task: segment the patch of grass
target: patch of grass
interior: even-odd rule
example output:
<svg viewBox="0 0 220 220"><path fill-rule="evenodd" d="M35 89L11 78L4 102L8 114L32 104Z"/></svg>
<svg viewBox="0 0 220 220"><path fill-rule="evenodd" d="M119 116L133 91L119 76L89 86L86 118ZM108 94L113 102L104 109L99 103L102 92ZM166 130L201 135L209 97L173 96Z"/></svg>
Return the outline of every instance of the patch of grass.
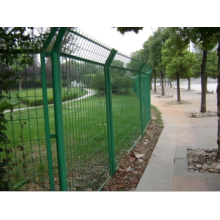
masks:
<svg viewBox="0 0 220 220"><path fill-rule="evenodd" d="M151 108L152 120L153 118L155 122L160 125L163 125L163 121L161 117L161 113L157 108L156 106L152 105L151 104Z"/></svg>
<svg viewBox="0 0 220 220"><path fill-rule="evenodd" d="M21 91L16 90L12 90L10 94L12 99L20 100L22 102L20 106L18 107L25 107L30 106L30 107L43 105L43 99L42 88L37 88L35 89L24 89ZM70 89L68 92L66 88L62 90L62 100L65 101L70 100L75 98L80 97L88 93L87 92L87 91L83 89L83 90L79 88L70 88ZM54 103L53 102L53 90L52 88L48 88L47 90L48 104Z"/></svg>
<svg viewBox="0 0 220 220"><path fill-rule="evenodd" d="M94 180L97 173L102 173L104 169L108 169L108 136L106 102L106 97L96 95L80 100L67 102L62 104L64 132L65 152L68 181L71 183L70 189L76 185L73 179L80 184L85 183L86 179ZM48 172L46 141L43 106L37 106L33 108L20 111L15 111L12 113L13 119L7 126L7 134L11 142L6 147L13 149L13 160L23 159L21 164L21 162L14 166L14 171L10 171L12 179L20 178L22 176L28 177L30 182L34 183L41 182L49 179ZM140 120L139 99L132 90L129 95L112 95L113 118L114 128L114 136L116 159L122 153L129 150L141 134L140 127ZM48 106L49 113L50 135L56 134L55 127L54 106ZM51 143L54 172L57 172L57 153L56 138L51 137ZM23 151L18 151L18 145L23 147ZM10 113L7 113L5 117L10 118ZM91 182L90 185L95 187L95 182ZM79 186L79 189L84 190L83 186Z"/></svg>

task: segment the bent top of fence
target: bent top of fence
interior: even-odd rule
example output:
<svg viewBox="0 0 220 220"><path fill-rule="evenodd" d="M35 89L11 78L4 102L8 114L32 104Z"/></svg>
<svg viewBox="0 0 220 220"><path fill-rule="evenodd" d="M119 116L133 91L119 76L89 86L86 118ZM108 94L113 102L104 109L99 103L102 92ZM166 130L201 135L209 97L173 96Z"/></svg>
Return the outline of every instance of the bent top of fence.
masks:
<svg viewBox="0 0 220 220"><path fill-rule="evenodd" d="M51 51L59 50L61 56L76 59L74 60L84 61L95 64L104 66L105 65L110 54L113 49L110 47L82 33L79 29L75 28L52 28L50 33L42 48L44 50L48 53L53 52ZM130 71L138 73L140 72L144 74L150 75L153 69L146 64L138 60L136 60L117 51L117 52L111 65L111 67Z"/></svg>

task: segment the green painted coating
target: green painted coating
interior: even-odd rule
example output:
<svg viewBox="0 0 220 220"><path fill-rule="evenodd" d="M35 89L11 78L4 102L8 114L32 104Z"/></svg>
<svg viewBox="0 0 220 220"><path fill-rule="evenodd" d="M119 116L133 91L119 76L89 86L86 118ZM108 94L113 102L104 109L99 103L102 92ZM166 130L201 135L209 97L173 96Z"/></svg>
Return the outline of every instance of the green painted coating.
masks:
<svg viewBox="0 0 220 220"><path fill-rule="evenodd" d="M129 59L133 59L131 60L136 61L140 63L140 64L144 63L142 61L135 59L125 55L118 52L117 53L117 54Z"/></svg>
<svg viewBox="0 0 220 220"><path fill-rule="evenodd" d="M141 131L141 135L143 139L143 134L144 130L143 125L143 120L142 105L142 91L141 76L141 71L143 67L145 64L142 64L140 68L138 76L139 82L139 93L140 107L140 119Z"/></svg>
<svg viewBox="0 0 220 220"><path fill-rule="evenodd" d="M110 175L113 176L114 176L116 171L115 158L115 151L114 140L113 119L112 100L112 95L111 80L111 76L110 67L117 52L117 51L113 49L110 54L105 64L104 70L105 72L105 81L106 95L107 113L108 134L108 141L109 153L110 171Z"/></svg>
<svg viewBox="0 0 220 220"><path fill-rule="evenodd" d="M56 133L57 139L56 137L57 147L58 166L59 172L60 190L62 191L66 191L67 189L66 167L65 158L64 140L63 131L62 116L61 112L60 99L62 102L60 91L60 83L58 73L59 75L58 55L56 52L52 52L52 70L53 86L54 104L55 124Z"/></svg>
<svg viewBox="0 0 220 220"><path fill-rule="evenodd" d="M48 106L47 97L47 83L46 74L45 57L45 53L43 52L40 54L41 58L41 68L42 86L43 99L44 117L45 129L46 141L47 153L48 165L49 175L50 189L51 191L55 191L54 178L53 172L52 155L51 148L50 135L49 116Z"/></svg>
<svg viewBox="0 0 220 220"><path fill-rule="evenodd" d="M44 50L46 50L50 43L56 32L58 28L59 27L53 27L48 37L47 38L47 39L44 44L42 48Z"/></svg>
<svg viewBox="0 0 220 220"><path fill-rule="evenodd" d="M97 62L89 60L82 58L67 54L63 53L60 53L60 56L73 59L75 60L82 61L87 63L94 64L101 66L105 66L103 65L105 64Z"/></svg>
<svg viewBox="0 0 220 220"><path fill-rule="evenodd" d="M114 69L120 69L118 70L122 69L120 70L126 70L131 71L135 73L139 73L139 71L138 70L134 70L129 68L125 68L119 67L113 65L110 67L114 67Z"/></svg>
<svg viewBox="0 0 220 220"><path fill-rule="evenodd" d="M58 52L56 53L61 52L59 51L62 43L62 40L67 29L68 28L61 27L63 28L60 28L58 35L53 47L52 52Z"/></svg>
<svg viewBox="0 0 220 220"><path fill-rule="evenodd" d="M66 166L65 154L64 133L63 119L62 110L62 103L61 88L60 65L59 59L60 57L59 51L61 47L62 41L63 38L67 28L60 28L57 38L55 42L51 53L52 61L52 69L53 87L54 101L54 105L55 123L57 148L58 166L59 172L60 190L63 191L67 191L67 185Z"/></svg>
<svg viewBox="0 0 220 220"><path fill-rule="evenodd" d="M73 34L78 36L84 39L97 45L101 47L110 51L112 49L110 49L95 41L80 34L79 33L69 29L67 29L67 31L73 33Z"/></svg>
<svg viewBox="0 0 220 220"><path fill-rule="evenodd" d="M60 97L59 101L60 107L60 115L61 115L60 119L62 127L61 131L62 133L62 138L63 136L62 140L63 144L64 155L64 159L66 162L65 157L65 149L64 134L63 119L63 113L62 109L63 111L62 104L62 85L60 66L60 55L58 52L58 76L57 74L59 85L59 91Z"/></svg>
<svg viewBox="0 0 220 220"><path fill-rule="evenodd" d="M148 119L150 122L151 118L151 102L150 87L150 81L151 83L150 79L150 75L148 75L148 85L149 89L147 91L148 95L147 93L148 97L148 107L147 105L148 111Z"/></svg>

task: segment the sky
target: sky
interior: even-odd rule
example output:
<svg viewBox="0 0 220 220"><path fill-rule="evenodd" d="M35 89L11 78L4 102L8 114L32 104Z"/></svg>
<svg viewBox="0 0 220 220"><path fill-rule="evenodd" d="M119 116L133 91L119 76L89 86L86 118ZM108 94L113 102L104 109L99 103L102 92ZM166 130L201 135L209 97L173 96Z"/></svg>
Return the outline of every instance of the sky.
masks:
<svg viewBox="0 0 220 220"><path fill-rule="evenodd" d="M126 55L130 56L132 52L134 52L143 48L143 43L148 40L149 36L153 35L152 34L152 28L154 32L158 28L154 27L145 27L137 34L133 32L127 32L123 35L114 28L108 27L80 27L78 28L84 32L82 33L85 33L102 43L113 48Z"/></svg>

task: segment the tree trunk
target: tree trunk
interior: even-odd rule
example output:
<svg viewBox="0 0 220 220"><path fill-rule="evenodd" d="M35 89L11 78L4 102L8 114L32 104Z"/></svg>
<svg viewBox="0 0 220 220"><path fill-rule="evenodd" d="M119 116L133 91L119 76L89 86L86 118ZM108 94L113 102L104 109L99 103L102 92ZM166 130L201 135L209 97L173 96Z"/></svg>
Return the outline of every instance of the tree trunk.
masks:
<svg viewBox="0 0 220 220"><path fill-rule="evenodd" d="M206 68L207 54L207 50L203 50L203 57L201 67L201 107L200 111L202 112L206 112L206 76L205 72Z"/></svg>
<svg viewBox="0 0 220 220"><path fill-rule="evenodd" d="M172 89L172 82L170 78L170 86Z"/></svg>
<svg viewBox="0 0 220 220"><path fill-rule="evenodd" d="M177 102L180 102L181 101L180 94L180 78L179 73L176 74L177 78Z"/></svg>
<svg viewBox="0 0 220 220"><path fill-rule="evenodd" d="M162 89L161 87L162 91L162 94L160 95L165 96L164 84L163 79L163 72L161 70L161 85Z"/></svg>
<svg viewBox="0 0 220 220"><path fill-rule="evenodd" d="M22 91L22 79L20 77L19 82L19 91Z"/></svg>
<svg viewBox="0 0 220 220"><path fill-rule="evenodd" d="M156 94L156 70L154 70L154 91Z"/></svg>
<svg viewBox="0 0 220 220"><path fill-rule="evenodd" d="M164 79L165 83L165 87L166 85L166 75Z"/></svg>
<svg viewBox="0 0 220 220"><path fill-rule="evenodd" d="M188 80L188 90L191 90L191 81L189 77Z"/></svg>
<svg viewBox="0 0 220 220"><path fill-rule="evenodd" d="M217 134L218 141L217 139L218 149L217 158L220 159L220 31L219 33L219 39L217 52L218 56L218 79L217 94L217 107L218 109L217 113L218 117L218 136Z"/></svg>

